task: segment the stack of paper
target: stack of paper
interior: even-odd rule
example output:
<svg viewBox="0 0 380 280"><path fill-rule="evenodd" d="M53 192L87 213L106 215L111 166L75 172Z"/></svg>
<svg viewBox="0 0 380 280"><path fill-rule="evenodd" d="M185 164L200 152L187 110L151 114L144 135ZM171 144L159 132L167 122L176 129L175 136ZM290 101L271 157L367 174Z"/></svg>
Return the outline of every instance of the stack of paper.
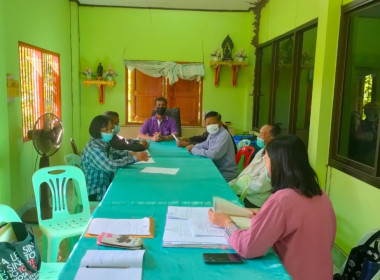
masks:
<svg viewBox="0 0 380 280"><path fill-rule="evenodd" d="M126 251L122 250L88 250L82 260L80 266L76 275L75 280L87 280L89 279L94 280L115 279L142 280L142 270L143 258L145 250Z"/></svg>
<svg viewBox="0 0 380 280"><path fill-rule="evenodd" d="M208 219L208 207L179 207L169 206L168 209L164 235L163 238L163 247L189 247L212 248L231 248L227 240L224 236L224 229L219 227L213 226Z"/></svg>
<svg viewBox="0 0 380 280"><path fill-rule="evenodd" d="M154 238L153 237L154 222L152 218L145 217L141 219L116 219L100 218L96 218L91 221L87 232L84 237L93 237L98 235L103 232L122 235L130 235L136 237Z"/></svg>

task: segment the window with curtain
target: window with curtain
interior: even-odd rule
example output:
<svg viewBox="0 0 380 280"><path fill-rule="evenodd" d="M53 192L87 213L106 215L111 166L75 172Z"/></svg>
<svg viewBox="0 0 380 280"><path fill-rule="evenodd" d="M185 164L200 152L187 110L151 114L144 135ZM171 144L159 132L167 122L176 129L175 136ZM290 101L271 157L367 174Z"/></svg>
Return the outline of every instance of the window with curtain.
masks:
<svg viewBox="0 0 380 280"><path fill-rule="evenodd" d="M28 140L27 135L27 131L32 130L36 120L44 113L52 113L61 118L60 82L60 59L58 54L20 42L19 45L19 56L20 78L22 117L22 125L24 141Z"/></svg>
<svg viewBox="0 0 380 280"><path fill-rule="evenodd" d="M159 96L164 96L167 100L168 104L168 108L180 108L181 125L186 126L197 126L201 125L202 99L202 95L203 83L202 79L198 80L185 80L180 78L175 82L171 86L168 79L164 77L154 77L147 75L136 69L130 72L126 67L127 91L127 124L137 124L142 123L151 116L155 98Z"/></svg>
<svg viewBox="0 0 380 280"><path fill-rule="evenodd" d="M340 31L339 52L337 64L332 137L331 142L330 164L338 169L375 186L380 187L379 142L379 133L378 124L379 120L380 94L377 89L379 81L378 76L380 69L380 41L378 37L372 35L380 32L380 1L355 2L355 4L342 6L342 22Z"/></svg>
<svg viewBox="0 0 380 280"><path fill-rule="evenodd" d="M316 45L317 25L313 22L272 41L258 47L257 51L256 62L254 102L253 127L255 130L259 130L261 126L267 123L279 123L283 134L294 134L299 136L307 146L308 140L313 77L314 61Z"/></svg>

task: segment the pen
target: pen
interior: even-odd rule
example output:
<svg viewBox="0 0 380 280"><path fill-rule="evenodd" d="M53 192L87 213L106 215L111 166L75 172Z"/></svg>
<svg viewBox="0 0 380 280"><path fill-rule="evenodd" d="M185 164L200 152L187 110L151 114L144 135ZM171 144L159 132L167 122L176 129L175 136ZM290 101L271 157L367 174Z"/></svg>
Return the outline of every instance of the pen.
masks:
<svg viewBox="0 0 380 280"><path fill-rule="evenodd" d="M174 138L177 143L179 141L177 137L173 134L172 135Z"/></svg>
<svg viewBox="0 0 380 280"><path fill-rule="evenodd" d="M107 265L109 266L93 265L87 265L86 268L129 268L129 266L122 265L118 266L114 265L116 266Z"/></svg>

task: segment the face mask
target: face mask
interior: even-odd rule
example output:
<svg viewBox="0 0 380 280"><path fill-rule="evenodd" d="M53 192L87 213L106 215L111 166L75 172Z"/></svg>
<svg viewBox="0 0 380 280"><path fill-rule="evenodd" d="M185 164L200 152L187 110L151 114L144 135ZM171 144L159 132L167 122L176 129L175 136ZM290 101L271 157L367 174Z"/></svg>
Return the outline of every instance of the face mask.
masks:
<svg viewBox="0 0 380 280"><path fill-rule="evenodd" d="M264 140L258 137L257 138L256 143L259 148L264 148L265 147Z"/></svg>
<svg viewBox="0 0 380 280"><path fill-rule="evenodd" d="M156 109L156 113L159 115L163 116L165 114L166 110L166 108L164 107L159 107L157 108Z"/></svg>
<svg viewBox="0 0 380 280"><path fill-rule="evenodd" d="M217 133L219 129L219 124L211 124L206 127L208 133L212 135L213 134Z"/></svg>
<svg viewBox="0 0 380 280"><path fill-rule="evenodd" d="M267 169L265 167L265 172L266 178L269 183L271 183L271 178L269 177Z"/></svg>
<svg viewBox="0 0 380 280"><path fill-rule="evenodd" d="M114 135L118 134L120 130L120 125L118 124L116 125L115 126L113 132Z"/></svg>
<svg viewBox="0 0 380 280"><path fill-rule="evenodd" d="M104 142L110 142L114 135L113 133L107 133L101 132L101 140Z"/></svg>

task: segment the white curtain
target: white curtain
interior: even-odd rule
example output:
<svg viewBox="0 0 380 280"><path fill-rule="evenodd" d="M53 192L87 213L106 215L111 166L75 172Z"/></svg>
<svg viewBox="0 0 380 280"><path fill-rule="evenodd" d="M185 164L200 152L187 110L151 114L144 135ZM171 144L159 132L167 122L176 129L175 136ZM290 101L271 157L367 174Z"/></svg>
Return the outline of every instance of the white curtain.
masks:
<svg viewBox="0 0 380 280"><path fill-rule="evenodd" d="M171 85L178 81L179 78L186 80L196 80L199 82L204 75L204 64L200 63L178 64L174 62L156 61L139 61L125 60L125 64L129 71L136 69L147 75L154 77L160 77L162 76L168 78L170 86Z"/></svg>

